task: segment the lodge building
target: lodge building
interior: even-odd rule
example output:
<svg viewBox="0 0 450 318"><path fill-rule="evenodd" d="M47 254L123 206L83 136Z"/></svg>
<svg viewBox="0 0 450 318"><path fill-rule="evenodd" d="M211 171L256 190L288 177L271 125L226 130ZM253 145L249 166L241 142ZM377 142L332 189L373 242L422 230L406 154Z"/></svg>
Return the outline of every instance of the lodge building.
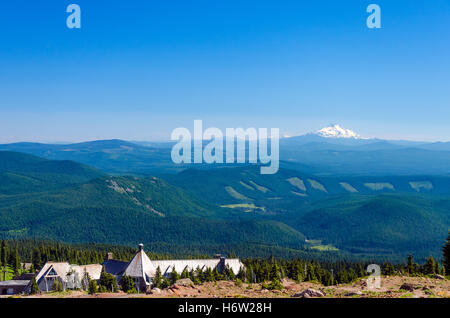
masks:
<svg viewBox="0 0 450 318"><path fill-rule="evenodd" d="M201 259L179 260L151 260L146 254L143 248L144 244L139 244L139 248L137 252L130 262L119 261L113 259L112 254L108 254L108 257L103 264L105 272L113 274L119 283L123 275L132 277L134 281L137 291L145 291L151 286L152 280L155 276L158 266L163 276L168 276L174 268L177 273L182 273L185 269L188 271L199 269L203 271L209 268L214 270L216 268L221 274L227 267L237 274L244 266L239 259L227 259L221 256L214 259Z"/></svg>
<svg viewBox="0 0 450 318"><path fill-rule="evenodd" d="M77 289L86 288L87 276L91 280L99 281L102 271L114 275L118 283L124 275L131 277L138 292L145 292L151 287L152 281L156 274L158 268L160 269L162 276L168 276L174 268L176 272L181 273L186 269L188 271L199 269L203 271L210 269L217 269L221 274L227 267L233 271L236 275L244 266L239 259L226 259L225 257L219 256L214 259L165 260L150 260L143 248L144 244L139 244L138 250L132 259L128 262L113 259L112 253L108 253L107 259L101 264L79 265L72 265L66 262L47 262L36 275L36 281L41 292L47 292L52 290L54 282L57 280L62 284L63 289ZM31 283L33 274L24 274L28 277L19 277L13 280L0 282L0 294L7 295L23 293L29 293L31 289Z"/></svg>

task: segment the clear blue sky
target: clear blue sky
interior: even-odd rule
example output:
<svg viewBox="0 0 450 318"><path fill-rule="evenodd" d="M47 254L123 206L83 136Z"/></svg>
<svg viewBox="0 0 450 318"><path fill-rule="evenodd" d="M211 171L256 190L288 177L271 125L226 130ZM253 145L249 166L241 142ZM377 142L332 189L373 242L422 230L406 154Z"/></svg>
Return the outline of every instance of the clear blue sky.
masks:
<svg viewBox="0 0 450 318"><path fill-rule="evenodd" d="M181 125L192 129L194 119L203 119L205 126L228 127L279 127L282 134L296 135L318 129L334 121L365 136L427 140L450 140L450 0L343 1L281 1L210 0L136 1L62 0L22 1L2 1L0 12L0 142L25 141L75 141L111 138L133 140L169 140L171 130ZM82 29L72 31L66 27L66 6L71 3L78 3L82 10ZM371 3L380 4L382 11L382 30L369 30L366 25L366 7Z"/></svg>

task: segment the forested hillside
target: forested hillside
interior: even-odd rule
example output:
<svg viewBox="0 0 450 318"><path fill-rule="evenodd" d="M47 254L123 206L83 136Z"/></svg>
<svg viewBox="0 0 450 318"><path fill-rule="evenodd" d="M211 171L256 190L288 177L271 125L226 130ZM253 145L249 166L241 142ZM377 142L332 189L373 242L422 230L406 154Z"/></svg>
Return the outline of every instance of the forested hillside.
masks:
<svg viewBox="0 0 450 318"><path fill-rule="evenodd" d="M0 195L0 236L6 238L23 238L28 237L60 240L68 242L89 242L134 245L138 242L144 242L184 246L195 245L211 246L229 244L241 245L252 244L281 245L285 247L300 248L304 246L305 237L301 233L282 223L272 220L241 220L232 216L227 210L208 203L156 177L141 178L133 177L98 177L85 183L71 184L73 178L64 169L63 173L55 174L62 183L50 182L52 190L48 190L26 186L16 190L20 194ZM20 155L22 159L20 166L22 170L33 173L33 169L41 171L41 164L49 164L46 160L40 160L28 155ZM9 164L5 158L3 166L5 170L14 169L15 156ZM68 162L62 162L69 167L79 164ZM8 183L2 183L3 187L8 187ZM35 169L36 161L40 164Z"/></svg>
<svg viewBox="0 0 450 318"><path fill-rule="evenodd" d="M90 167L71 161L52 161L21 153L13 152L0 151L0 194L15 194L37 192L55 189L59 189L65 186L88 181L101 176L105 174Z"/></svg>
<svg viewBox="0 0 450 318"><path fill-rule="evenodd" d="M272 254L288 257L312 255L317 258L325 257L398 258L413 252L422 258L440 253L438 244L445 236L450 224L450 197L447 193L450 186L450 178L443 176L395 176L377 177L353 176L325 177L282 168L276 175L261 175L257 166L249 166L200 170L188 169L178 174L159 177L111 176L81 164L69 161L53 161L15 152L0 152L0 238L28 238L51 239L69 242L92 242L110 244L123 244L132 246L141 241L150 244L156 251L165 252L169 248L183 253L190 249L196 253L235 252L248 256L266 256Z"/></svg>
<svg viewBox="0 0 450 318"><path fill-rule="evenodd" d="M248 166L205 170L189 169L178 174L165 176L169 181L202 198L213 204L227 208L232 214L248 218L270 219L280 221L296 229L307 236L310 243L318 248L334 248L355 253L363 253L391 256L398 254L405 256L412 251L419 253L423 257L438 254L437 242L442 241L450 225L450 178L443 176L346 176L326 177L307 174L293 170L281 169L276 175L261 175L257 167Z"/></svg>

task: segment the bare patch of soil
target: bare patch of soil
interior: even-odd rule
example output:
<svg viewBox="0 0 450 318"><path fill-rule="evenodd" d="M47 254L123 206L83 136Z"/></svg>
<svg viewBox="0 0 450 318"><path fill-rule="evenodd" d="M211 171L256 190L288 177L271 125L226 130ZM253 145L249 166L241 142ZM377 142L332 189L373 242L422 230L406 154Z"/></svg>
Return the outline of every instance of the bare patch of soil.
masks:
<svg viewBox="0 0 450 318"><path fill-rule="evenodd" d="M54 298L78 298L82 297L95 298L129 298L133 297L144 298L167 298L171 297L192 298L260 298L287 297L300 297L305 294L304 291L310 290L319 291L324 294L324 298L429 298L433 297L444 298L450 298L450 280L443 280L431 278L419 277L407 277L394 276L390 277L382 277L380 288L369 288L365 280L361 280L348 284L329 286L324 286L317 283L305 282L297 283L291 280L284 279L282 283L284 288L280 291L263 289L261 284L239 284L229 281L211 282L193 286L174 285L169 288L161 290L156 290L147 294L105 293L90 295L82 291L77 291L58 293L51 293L34 296L26 296L27 298L31 297Z"/></svg>

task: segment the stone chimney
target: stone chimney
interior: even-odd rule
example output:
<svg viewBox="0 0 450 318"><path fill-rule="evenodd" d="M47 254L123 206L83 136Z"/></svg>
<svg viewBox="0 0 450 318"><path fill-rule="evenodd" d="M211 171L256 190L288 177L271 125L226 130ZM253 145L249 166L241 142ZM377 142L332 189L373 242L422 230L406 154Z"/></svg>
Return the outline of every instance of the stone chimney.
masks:
<svg viewBox="0 0 450 318"><path fill-rule="evenodd" d="M107 255L107 260L112 260L113 258L113 253L112 252L108 252Z"/></svg>

